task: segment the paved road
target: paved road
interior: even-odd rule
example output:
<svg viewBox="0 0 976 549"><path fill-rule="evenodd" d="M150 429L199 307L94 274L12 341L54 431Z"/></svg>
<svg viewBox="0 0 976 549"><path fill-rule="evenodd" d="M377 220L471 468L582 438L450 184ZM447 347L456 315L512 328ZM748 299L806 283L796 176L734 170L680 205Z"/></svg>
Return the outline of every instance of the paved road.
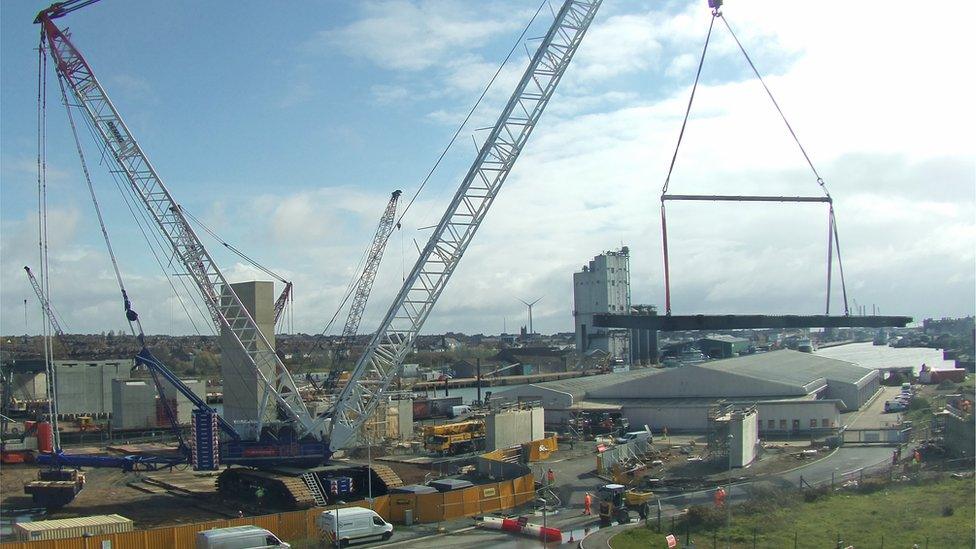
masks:
<svg viewBox="0 0 976 549"><path fill-rule="evenodd" d="M892 449L888 447L844 447L825 458L771 478L747 482L733 486L731 497L732 501L748 498L748 489L753 482L760 482L798 487L801 475L805 481L813 483L830 482L832 474L837 482L841 482L844 476L862 467L874 466L890 459ZM396 547L411 548L422 548L439 547L472 549L478 547L500 547L512 549L537 548L542 545L538 541L493 531L471 530L466 532L454 533L434 538L425 538L399 543ZM574 546L583 533L582 528L588 526L593 531L598 530L594 520L588 517L581 517L574 512L564 512L548 517L547 524L563 528L564 534L574 531ZM668 517L691 505L710 503L714 493L709 490L662 499L662 517ZM587 546L606 546L601 542L615 532L595 533ZM571 547L567 542L559 545L550 543L550 547ZM531 522L542 523L542 517L534 517ZM587 481L578 483L589 485ZM590 481L589 477L581 480Z"/></svg>
<svg viewBox="0 0 976 549"><path fill-rule="evenodd" d="M852 414L850 418L842 416L842 420L846 423L849 428L858 429L869 429L894 426L900 421L900 414L896 413L884 413L884 406L885 401L894 399L900 392L900 387L882 387L881 392L868 406Z"/></svg>

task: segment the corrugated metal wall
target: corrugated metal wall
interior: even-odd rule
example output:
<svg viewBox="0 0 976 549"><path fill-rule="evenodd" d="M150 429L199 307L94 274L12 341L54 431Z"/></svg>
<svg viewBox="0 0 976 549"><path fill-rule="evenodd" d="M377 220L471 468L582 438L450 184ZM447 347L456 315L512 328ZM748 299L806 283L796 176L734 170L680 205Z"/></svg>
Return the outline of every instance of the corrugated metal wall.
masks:
<svg viewBox="0 0 976 549"><path fill-rule="evenodd" d="M247 525L254 525L269 530L287 542L316 539L320 536L314 521L325 508L313 508L306 510L228 520L210 521L172 527L166 527L90 537L45 541L2 543L0 549L90 549L103 547L102 541L110 541L112 549L168 549L174 547L194 547L196 533L208 529ZM394 494L375 498L373 509L388 521L403 524L405 510L413 509L415 522L433 523L515 507L531 501L534 496L534 479L532 473L510 480L450 492L430 494ZM358 501L338 508L355 506L368 507L366 501Z"/></svg>

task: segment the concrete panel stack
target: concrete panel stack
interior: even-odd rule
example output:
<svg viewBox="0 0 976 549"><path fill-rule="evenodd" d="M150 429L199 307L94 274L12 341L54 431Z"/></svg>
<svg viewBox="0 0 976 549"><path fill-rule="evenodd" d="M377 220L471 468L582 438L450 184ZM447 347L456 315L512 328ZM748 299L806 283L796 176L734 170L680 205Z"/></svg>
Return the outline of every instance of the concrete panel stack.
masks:
<svg viewBox="0 0 976 549"><path fill-rule="evenodd" d="M42 373L26 372L28 373L15 373L11 375L11 396L19 401L26 402L46 399L46 374Z"/></svg>
<svg viewBox="0 0 976 549"><path fill-rule="evenodd" d="M84 362L62 361L55 362L59 413L63 415L106 415L113 412L112 398L113 380L130 379L131 359Z"/></svg>
<svg viewBox="0 0 976 549"><path fill-rule="evenodd" d="M275 401L271 399L263 410L261 406L264 389L259 377L244 352L234 340L234 336L225 327L220 335L219 341L222 351L220 357L221 373L223 380L223 416L230 423L244 436L255 435L254 430L259 419L268 420L274 419ZM250 281L230 285L271 346L275 346L274 329L274 288L272 282ZM262 372L268 380L274 380L273 363L269 363ZM229 288L225 288L224 292L229 294Z"/></svg>
<svg viewBox="0 0 976 549"><path fill-rule="evenodd" d="M156 391L152 382L147 380L112 380L112 414L111 425L114 430L152 428L157 426L156 415Z"/></svg>
<svg viewBox="0 0 976 549"><path fill-rule="evenodd" d="M544 408L536 407L537 408L500 411L486 418L486 449L490 451L498 449L503 449L544 438Z"/></svg>
<svg viewBox="0 0 976 549"><path fill-rule="evenodd" d="M162 386L165 397L176 412L178 424L185 425L191 422L194 406L187 397L178 392L174 386L166 381L162 379ZM189 387L192 392L202 399L206 400L206 382L194 379L183 379L182 382Z"/></svg>

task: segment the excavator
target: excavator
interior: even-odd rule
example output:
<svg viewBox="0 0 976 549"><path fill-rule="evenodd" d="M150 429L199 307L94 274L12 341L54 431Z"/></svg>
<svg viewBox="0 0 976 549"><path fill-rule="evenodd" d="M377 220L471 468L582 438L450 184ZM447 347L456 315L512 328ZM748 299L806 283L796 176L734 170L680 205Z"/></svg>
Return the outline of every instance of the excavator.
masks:
<svg viewBox="0 0 976 549"><path fill-rule="evenodd" d="M158 386L164 378L195 405L190 436L177 458L149 456L105 457L73 456L60 451L43 457L54 468L93 466L151 469L189 462L197 470L214 470L228 464L218 479L218 490L227 495L253 499L255 493L283 506L322 505L355 495L324 490L337 479L352 480L341 485L362 487L367 479L374 495L400 480L375 464L371 470L332 463L332 455L359 443L362 427L384 399L423 326L507 178L570 63L603 0L565 0L538 45L508 102L482 143L476 157L386 313L329 410L320 416L309 413L293 378L188 221L187 215L168 189L111 100L86 59L54 21L96 0L67 0L42 10L34 21L42 27L41 53L50 52L67 103L77 105L126 191L143 205L160 241L168 245L173 268L197 289L215 328L227 345L221 351L237 355L254 376L263 413L255 420L230 423L198 397L147 349L141 322L124 285L114 254L110 253L117 276L126 318L142 345L135 362L149 370ZM109 251L111 244L94 200Z"/></svg>

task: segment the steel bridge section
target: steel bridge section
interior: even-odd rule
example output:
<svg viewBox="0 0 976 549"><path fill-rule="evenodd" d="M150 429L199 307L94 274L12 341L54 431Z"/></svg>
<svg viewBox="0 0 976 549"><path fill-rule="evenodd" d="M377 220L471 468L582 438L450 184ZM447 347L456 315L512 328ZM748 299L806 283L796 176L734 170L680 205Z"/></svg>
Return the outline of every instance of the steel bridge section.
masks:
<svg viewBox="0 0 976 549"><path fill-rule="evenodd" d="M399 372L403 360L412 348L418 333L488 211L564 73L603 0L567 0L562 6L535 53L515 90L479 151L476 158L393 303L356 366L349 381L336 402L329 426L329 444L333 451L346 447L362 424L375 409L382 395Z"/></svg>
<svg viewBox="0 0 976 549"><path fill-rule="evenodd" d="M275 352L188 223L184 215L123 120L84 58L60 29L43 13L39 17L59 73L69 85L107 149L171 245L175 256L201 292L218 333L226 327L250 361L264 389L264 398L273 397L289 416L299 423L303 431L319 436L311 430L313 420L301 398L293 378L278 358ZM264 370L274 372L272 381L265 375Z"/></svg>
<svg viewBox="0 0 976 549"><path fill-rule="evenodd" d="M661 331L711 330L752 329L819 328L863 328L904 327L913 321L912 317L904 316L867 316L789 315L688 315L596 314L593 323L595 327L641 329Z"/></svg>

